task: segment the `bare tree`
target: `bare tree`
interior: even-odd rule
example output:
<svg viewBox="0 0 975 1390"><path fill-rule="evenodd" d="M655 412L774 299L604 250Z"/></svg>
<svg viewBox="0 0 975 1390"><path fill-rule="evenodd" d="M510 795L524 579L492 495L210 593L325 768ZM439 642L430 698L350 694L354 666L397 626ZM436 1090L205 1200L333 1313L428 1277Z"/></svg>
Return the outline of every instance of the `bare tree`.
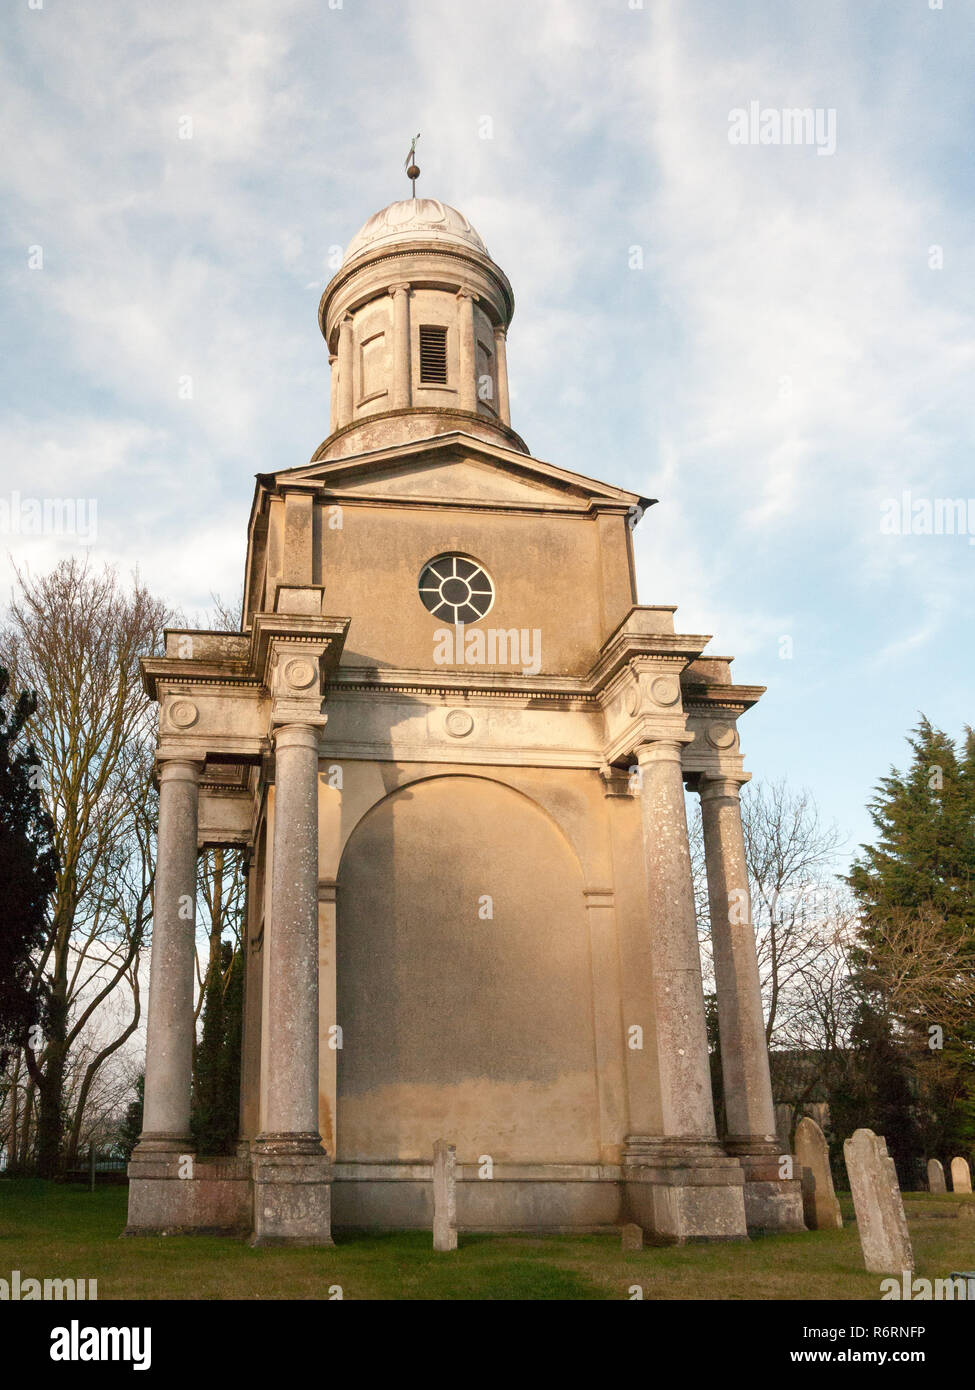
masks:
<svg viewBox="0 0 975 1390"><path fill-rule="evenodd" d="M809 792L791 790L784 781L750 784L743 790L741 803L752 912L776 1098L792 1103L795 1113L824 1089L828 1076L844 1061L857 996L852 984L851 958L858 920L851 898L836 877L841 837L835 826L824 825ZM705 980L713 990L710 925L700 811L691 818L691 847Z"/></svg>
<svg viewBox="0 0 975 1390"><path fill-rule="evenodd" d="M17 687L36 691L39 706L31 730L40 759L46 800L54 821L59 866L49 934L36 967L51 989L50 1023L42 1046L25 1048L26 1065L38 1098L37 1153L39 1170L51 1175L60 1163L66 1127L72 1150L78 1143L84 1107L101 1068L138 1026L140 1007L137 967L151 917L153 818L151 783L154 721L138 670L138 656L159 651L167 610L135 577L131 590L123 588L114 569L95 574L86 562L73 557L42 578L19 571L6 628L0 636L0 650ZM71 1117L65 1111L66 1074L72 1049L120 985L131 991L127 1021L88 1058Z"/></svg>

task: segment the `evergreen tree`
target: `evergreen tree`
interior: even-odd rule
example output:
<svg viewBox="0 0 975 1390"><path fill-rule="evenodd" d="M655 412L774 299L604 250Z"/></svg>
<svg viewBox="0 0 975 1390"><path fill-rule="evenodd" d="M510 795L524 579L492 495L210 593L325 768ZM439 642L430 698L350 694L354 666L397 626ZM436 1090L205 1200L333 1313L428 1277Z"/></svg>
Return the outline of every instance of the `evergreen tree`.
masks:
<svg viewBox="0 0 975 1390"><path fill-rule="evenodd" d="M199 1152L206 1154L228 1154L233 1153L238 1134L243 994L243 955L228 942L222 942L220 969L210 972L205 992L201 1038L197 1046L191 1130Z"/></svg>
<svg viewBox="0 0 975 1390"><path fill-rule="evenodd" d="M918 1186L917 1160L923 1148L919 1123L910 1053L893 1036L890 1020L864 1000L858 1008L850 1039L852 1055L849 1065L839 1072L829 1095L831 1129L839 1136L848 1137L858 1128L865 1127L884 1136L902 1188L910 1191Z"/></svg>
<svg viewBox="0 0 975 1390"><path fill-rule="evenodd" d="M136 1099L129 1103L118 1134L117 1147L126 1160L129 1160L141 1134L143 1126L145 1078L144 1073L135 1080Z"/></svg>
<svg viewBox="0 0 975 1390"><path fill-rule="evenodd" d="M975 733L967 728L960 747L923 717L908 740L914 757L905 773L894 770L880 782L869 808L878 843L866 847L847 878L863 917L855 967L863 1000L853 1046L865 1063L850 1099L858 1122L882 1130L900 1171L911 1156L967 1152L975 1139L975 747Z"/></svg>
<svg viewBox="0 0 975 1390"><path fill-rule="evenodd" d="M32 1026L46 1024L46 998L33 955L44 945L49 897L55 888L56 868L52 822L42 803L37 755L33 745L24 739L24 727L36 710L36 701L30 693L21 693L9 715L5 706L9 685L9 673L0 667L0 881L3 885L4 900L0 920L0 1070L6 1065L11 1049L25 1045Z"/></svg>
<svg viewBox="0 0 975 1390"><path fill-rule="evenodd" d="M717 1131L722 1138L727 1132L727 1124L724 1100L724 1087L716 992L705 993L705 1014L709 1056L709 1068Z"/></svg>

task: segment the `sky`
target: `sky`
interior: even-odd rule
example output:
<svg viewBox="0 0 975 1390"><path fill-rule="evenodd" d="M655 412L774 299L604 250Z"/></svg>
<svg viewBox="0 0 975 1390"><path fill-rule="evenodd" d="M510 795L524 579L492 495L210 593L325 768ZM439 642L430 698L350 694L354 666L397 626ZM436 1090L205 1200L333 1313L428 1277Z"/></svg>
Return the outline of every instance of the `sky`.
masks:
<svg viewBox="0 0 975 1390"><path fill-rule="evenodd" d="M3 368L0 389L0 598L10 593L14 561L40 573L77 549L131 572L195 621L239 592L254 474L304 464L328 432L328 360L316 323L317 302L347 243L372 212L409 193L402 162L417 130L421 193L461 208L513 283L517 305L508 345L513 424L537 457L658 499L634 533L641 603L678 604L678 631L713 634L711 651L734 655L737 680L769 689L742 723L742 746L753 777L807 787L853 849L873 832L864 808L879 777L906 760L905 736L921 712L955 736L972 717L972 610L975 527L972 179L974 0L491 0L216 0L212 3L11 0L0 23ZM82 499L73 534L32 533L24 499ZM949 534L925 533L945 499L966 501ZM809 109L812 128L787 144L780 112Z"/></svg>

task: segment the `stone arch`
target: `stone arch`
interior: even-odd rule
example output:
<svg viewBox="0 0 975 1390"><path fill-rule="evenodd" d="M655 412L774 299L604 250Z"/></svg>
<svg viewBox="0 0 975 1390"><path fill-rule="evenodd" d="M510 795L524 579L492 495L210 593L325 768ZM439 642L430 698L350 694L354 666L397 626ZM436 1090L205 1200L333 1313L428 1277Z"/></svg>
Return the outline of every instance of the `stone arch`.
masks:
<svg viewBox="0 0 975 1390"><path fill-rule="evenodd" d="M387 795L360 819L343 849L337 880L337 990L344 1045L338 1059L337 1158L341 1161L428 1160L435 1138L456 1142L460 1161L474 1162L484 1153L508 1162L597 1161L599 1140L591 977L582 865L558 822L529 796L495 779L460 772L420 778Z"/></svg>
<svg viewBox="0 0 975 1390"><path fill-rule="evenodd" d="M563 841L586 882L584 886L588 888L589 871L583 856L569 831L552 810L527 792L503 777L473 770L460 772L425 771L400 783L362 808L352 821L344 826L339 857L341 874L341 859L349 842L367 819L393 798L424 783L457 778L487 782L510 791L516 796L524 800L549 822L553 829Z"/></svg>

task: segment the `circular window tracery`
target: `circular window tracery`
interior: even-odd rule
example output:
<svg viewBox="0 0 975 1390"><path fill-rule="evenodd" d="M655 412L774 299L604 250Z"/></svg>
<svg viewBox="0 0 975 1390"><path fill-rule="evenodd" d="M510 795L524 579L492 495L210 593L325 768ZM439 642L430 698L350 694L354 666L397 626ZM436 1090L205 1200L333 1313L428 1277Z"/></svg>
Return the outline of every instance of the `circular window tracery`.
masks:
<svg viewBox="0 0 975 1390"><path fill-rule="evenodd" d="M436 617L454 624L475 622L484 617L493 603L494 593L492 582L484 570L477 563L462 555L449 554L435 558L424 567L419 580L419 595L425 607Z"/></svg>

